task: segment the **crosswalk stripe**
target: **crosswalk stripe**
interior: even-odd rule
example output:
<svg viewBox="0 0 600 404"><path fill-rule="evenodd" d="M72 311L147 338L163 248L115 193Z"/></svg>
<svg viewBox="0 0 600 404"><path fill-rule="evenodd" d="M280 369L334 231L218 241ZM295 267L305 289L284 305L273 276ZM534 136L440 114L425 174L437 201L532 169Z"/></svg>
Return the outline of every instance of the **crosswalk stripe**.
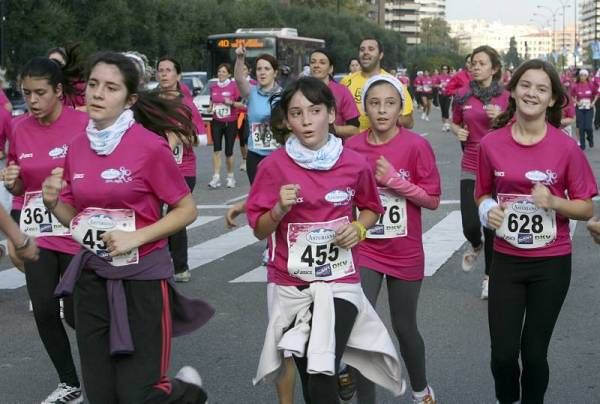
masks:
<svg viewBox="0 0 600 404"><path fill-rule="evenodd" d="M213 261L219 259L240 249L255 243L258 241L254 235L252 229L247 225L233 231L222 235L188 249L188 265L190 269L194 269Z"/></svg>
<svg viewBox="0 0 600 404"><path fill-rule="evenodd" d="M0 290L5 289L16 289L21 287L26 284L24 274L14 267L1 271L0 272ZM223 218L220 216L200 216L191 224L187 227L189 231L190 230L196 227L204 225ZM0 243L6 245L6 240L2 240Z"/></svg>
<svg viewBox="0 0 600 404"><path fill-rule="evenodd" d="M456 210L451 212L443 219L423 234L423 243L425 254L425 276L432 276L466 241L460 230L462 228L460 211ZM230 281L230 283L243 283L266 282L267 280L265 266L260 266Z"/></svg>

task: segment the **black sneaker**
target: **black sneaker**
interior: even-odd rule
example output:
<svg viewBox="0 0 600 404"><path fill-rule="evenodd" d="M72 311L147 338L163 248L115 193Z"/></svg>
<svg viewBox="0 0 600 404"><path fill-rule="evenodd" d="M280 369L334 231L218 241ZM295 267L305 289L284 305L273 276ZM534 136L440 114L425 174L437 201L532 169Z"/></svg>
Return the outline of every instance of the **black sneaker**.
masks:
<svg viewBox="0 0 600 404"><path fill-rule="evenodd" d="M356 390L356 386L353 379L351 374L351 370L349 366L345 366L338 374L338 394L341 400L348 401L352 399L354 395Z"/></svg>

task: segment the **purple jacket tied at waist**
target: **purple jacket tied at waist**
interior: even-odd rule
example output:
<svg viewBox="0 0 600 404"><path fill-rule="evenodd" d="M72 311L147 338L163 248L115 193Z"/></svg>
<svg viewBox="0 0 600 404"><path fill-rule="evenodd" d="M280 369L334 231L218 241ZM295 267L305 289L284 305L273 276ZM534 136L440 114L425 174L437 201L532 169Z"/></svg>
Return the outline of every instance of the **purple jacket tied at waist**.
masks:
<svg viewBox="0 0 600 404"><path fill-rule="evenodd" d="M123 281L150 280L159 280L168 279L169 283L172 301L171 308L173 335L178 336L187 334L201 327L213 316L215 310L203 300L187 298L179 293L175 287L173 280L173 266L167 248L162 248L140 258L139 263L120 267L115 267L103 259L88 251L83 249L74 256L55 290L55 296L60 297L72 294L80 274L83 269L95 272L97 276L107 280L106 284L110 319L110 349L111 355L120 354L129 354L134 352L134 346L130 330L127 311L127 304Z"/></svg>

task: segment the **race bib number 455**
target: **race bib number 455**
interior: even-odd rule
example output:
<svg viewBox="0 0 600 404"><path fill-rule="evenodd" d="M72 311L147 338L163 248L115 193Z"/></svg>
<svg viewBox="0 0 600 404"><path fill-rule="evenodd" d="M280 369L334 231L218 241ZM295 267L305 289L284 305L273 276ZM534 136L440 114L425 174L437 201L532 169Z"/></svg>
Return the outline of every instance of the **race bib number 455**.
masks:
<svg viewBox="0 0 600 404"><path fill-rule="evenodd" d="M349 222L347 216L327 222L303 223L292 223L288 224L287 242L288 246L288 274L307 282L320 281L329 281L345 277L354 273L355 269L351 251L334 245L337 230Z"/></svg>
<svg viewBox="0 0 600 404"><path fill-rule="evenodd" d="M547 246L555 240L557 235L556 214L554 210L548 210L536 207L530 195L498 194L498 203L505 208L505 218L500 228L496 231L496 235L515 247L523 249L533 249Z"/></svg>
<svg viewBox="0 0 600 404"><path fill-rule="evenodd" d="M25 193L23 206L20 219L20 229L26 234L33 237L46 236L65 236L70 235L69 229L61 224L56 217L47 210L43 203L41 190L36 192L29 192Z"/></svg>
<svg viewBox="0 0 600 404"><path fill-rule="evenodd" d="M85 248L107 261L114 266L121 266L139 263L139 253L137 248L125 254L111 257L108 251L106 245L102 240L102 236L107 232L117 230L134 232L136 230L135 225L135 214L133 210L129 209L111 209L87 208L74 217L71 222L70 226L73 239L77 241Z"/></svg>

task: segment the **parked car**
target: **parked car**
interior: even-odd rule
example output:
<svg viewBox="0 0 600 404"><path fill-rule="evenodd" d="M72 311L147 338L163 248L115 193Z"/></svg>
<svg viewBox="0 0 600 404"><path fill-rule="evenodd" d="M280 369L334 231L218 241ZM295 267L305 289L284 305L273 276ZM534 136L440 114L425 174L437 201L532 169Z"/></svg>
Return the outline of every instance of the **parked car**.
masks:
<svg viewBox="0 0 600 404"><path fill-rule="evenodd" d="M194 103L198 108L204 120L208 121L212 120L212 114L209 110L210 96L210 87L218 81L218 79L214 78L208 81L198 96L194 97Z"/></svg>
<svg viewBox="0 0 600 404"><path fill-rule="evenodd" d="M182 81L188 88L194 97L200 95L204 86L204 85L200 79L196 76L184 75L182 75L181 83Z"/></svg>
<svg viewBox="0 0 600 404"><path fill-rule="evenodd" d="M189 87L187 80L190 78L197 78L200 82L199 86L202 90L208 81L208 77L207 72L201 71L194 71L192 72L183 72L182 75L182 79L186 84ZM192 87L190 87L190 90L192 90ZM193 84L196 85L198 84Z"/></svg>
<svg viewBox="0 0 600 404"><path fill-rule="evenodd" d="M3 89L6 95L12 105L12 117L18 116L23 114L27 111L26 104L21 92L18 88L15 83L11 83L10 87Z"/></svg>

